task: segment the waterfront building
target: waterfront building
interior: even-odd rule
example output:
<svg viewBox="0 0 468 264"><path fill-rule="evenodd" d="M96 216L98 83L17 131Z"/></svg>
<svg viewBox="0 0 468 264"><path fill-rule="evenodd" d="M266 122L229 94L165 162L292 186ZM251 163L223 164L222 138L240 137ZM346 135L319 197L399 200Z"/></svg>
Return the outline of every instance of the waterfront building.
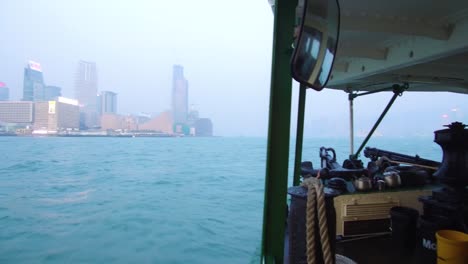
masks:
<svg viewBox="0 0 468 264"><path fill-rule="evenodd" d="M5 83L1 82L0 83L0 101L8 101L9 99L9 89Z"/></svg>
<svg viewBox="0 0 468 264"><path fill-rule="evenodd" d="M56 86L46 86L44 89L44 99L45 101L56 100L57 98L62 96L61 92L61 88Z"/></svg>
<svg viewBox="0 0 468 264"><path fill-rule="evenodd" d="M139 124L138 129L141 131L148 131L161 132L169 134L173 134L173 119L171 114L168 110L154 117L146 122L142 123Z"/></svg>
<svg viewBox="0 0 468 264"><path fill-rule="evenodd" d="M98 110L99 114L116 114L117 112L117 95L115 92L109 91L103 91L99 93L98 100Z"/></svg>
<svg viewBox="0 0 468 264"><path fill-rule="evenodd" d="M28 125L32 124L33 120L33 102L29 101L0 101L0 122L4 123L15 124L21 124Z"/></svg>
<svg viewBox="0 0 468 264"><path fill-rule="evenodd" d="M80 117L78 101L76 100L62 97L58 97L57 100L36 102L34 104L34 133L54 133L65 130L74 130L79 128L79 117Z"/></svg>
<svg viewBox="0 0 468 264"><path fill-rule="evenodd" d="M33 61L29 61L24 70L23 91L23 101L40 101L44 100L44 86L45 88L41 66L39 63Z"/></svg>
<svg viewBox="0 0 468 264"><path fill-rule="evenodd" d="M95 127L99 125L97 102L97 70L95 62L79 61L75 81L75 92L76 98L80 105L80 110L82 119L81 122L84 128L91 128Z"/></svg>
<svg viewBox="0 0 468 264"><path fill-rule="evenodd" d="M187 122L188 112L188 83L184 76L183 66L179 65L173 65L173 76L172 99L172 110L173 118L175 123L180 123L184 124Z"/></svg>
<svg viewBox="0 0 468 264"><path fill-rule="evenodd" d="M195 123L194 125L195 129L195 135L198 136L213 136L213 128L212 121L208 118L199 118Z"/></svg>
<svg viewBox="0 0 468 264"><path fill-rule="evenodd" d="M105 113L101 115L100 119L101 126L101 130L116 130L121 129L124 127L122 117L116 114L109 113Z"/></svg>
<svg viewBox="0 0 468 264"><path fill-rule="evenodd" d="M105 113L101 115L101 129L104 130L110 130L133 131L138 129L137 118L133 116L124 116L111 113Z"/></svg>
<svg viewBox="0 0 468 264"><path fill-rule="evenodd" d="M173 129L172 126L173 123L171 111L166 111L152 118L146 117L146 122L141 123L141 116L133 116L131 115L125 116L109 113L105 113L101 115L101 130L125 131L158 132L168 134L172 134Z"/></svg>

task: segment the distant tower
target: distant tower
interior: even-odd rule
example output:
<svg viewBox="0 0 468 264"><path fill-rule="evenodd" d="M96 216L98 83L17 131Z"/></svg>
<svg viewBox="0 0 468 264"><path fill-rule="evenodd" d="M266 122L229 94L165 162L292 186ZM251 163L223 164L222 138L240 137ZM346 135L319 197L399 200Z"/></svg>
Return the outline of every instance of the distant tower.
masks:
<svg viewBox="0 0 468 264"><path fill-rule="evenodd" d="M44 84L42 71L39 63L30 60L24 70L23 93L23 101L40 101L44 100L44 89L45 85Z"/></svg>
<svg viewBox="0 0 468 264"><path fill-rule="evenodd" d="M76 98L79 102L80 106L81 118L80 122L83 127L91 128L99 125L98 119L97 98L97 71L95 62L79 61L76 75L75 84L75 88Z"/></svg>
<svg viewBox="0 0 468 264"><path fill-rule="evenodd" d="M0 83L0 101L8 101L9 99L9 88L7 87L5 83L1 82Z"/></svg>
<svg viewBox="0 0 468 264"><path fill-rule="evenodd" d="M117 95L115 92L109 91L101 91L99 95L98 105L99 109L99 114L107 114L111 113L112 114L116 114L117 112Z"/></svg>
<svg viewBox="0 0 468 264"><path fill-rule="evenodd" d="M172 111L173 115L174 123L181 123L185 124L187 122L188 112L188 83L184 76L183 69L182 65L173 65L173 77L172 100Z"/></svg>

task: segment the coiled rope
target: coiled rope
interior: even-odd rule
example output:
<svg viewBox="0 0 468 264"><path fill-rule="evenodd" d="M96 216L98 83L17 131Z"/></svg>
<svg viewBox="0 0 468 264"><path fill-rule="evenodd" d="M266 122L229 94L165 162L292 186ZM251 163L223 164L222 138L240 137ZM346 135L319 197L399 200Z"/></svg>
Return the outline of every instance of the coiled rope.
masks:
<svg viewBox="0 0 468 264"><path fill-rule="evenodd" d="M311 177L304 180L301 185L308 188L306 216L306 239L307 247L306 251L307 255L307 264L313 264L317 263L315 252L316 245L315 244L315 216L318 212L318 224L321 244L323 255L324 264L333 264L333 259L336 257L331 255L330 242L328 234L328 230L326 214L325 201L322 182L318 179L321 175L317 175L317 178Z"/></svg>

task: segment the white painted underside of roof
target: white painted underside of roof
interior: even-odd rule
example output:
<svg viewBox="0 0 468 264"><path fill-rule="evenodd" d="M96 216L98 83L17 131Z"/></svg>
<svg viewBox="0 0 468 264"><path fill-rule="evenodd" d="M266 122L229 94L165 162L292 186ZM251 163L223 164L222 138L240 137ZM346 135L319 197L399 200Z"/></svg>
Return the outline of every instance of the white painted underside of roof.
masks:
<svg viewBox="0 0 468 264"><path fill-rule="evenodd" d="M328 88L348 90L370 90L397 83L409 82L410 90L417 91L450 91L468 94L468 1L461 0L433 1L418 0L408 1L401 0L387 1L382 0L372 1L355 0L353 1L340 1L341 11L340 43L331 79L328 84Z"/></svg>
<svg viewBox="0 0 468 264"><path fill-rule="evenodd" d="M341 19L339 43L338 51L330 80L327 87L334 89L361 91L372 90L398 83L409 83L410 90L417 91L448 91L462 93L468 93L468 0L458 0L430 1L424 0L340 0L341 12ZM271 6L275 0L269 0Z"/></svg>

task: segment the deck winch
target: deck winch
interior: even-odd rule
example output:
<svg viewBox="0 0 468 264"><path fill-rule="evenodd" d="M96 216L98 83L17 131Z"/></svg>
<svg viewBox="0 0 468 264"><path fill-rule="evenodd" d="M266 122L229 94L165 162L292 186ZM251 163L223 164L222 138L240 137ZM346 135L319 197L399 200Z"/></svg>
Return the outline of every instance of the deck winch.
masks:
<svg viewBox="0 0 468 264"><path fill-rule="evenodd" d="M436 253L436 242L435 231L442 229L448 229L457 230L466 233L468 232L468 147L468 129L465 129L466 125L458 122L454 122L446 129L435 131L435 137L434 141L442 147L443 153L443 160L441 165L437 171L433 175L442 186L433 190L431 195L419 197L423 205L423 214L420 219L420 235L418 239L417 245L419 249L418 253L427 261L424 263L435 263Z"/></svg>

